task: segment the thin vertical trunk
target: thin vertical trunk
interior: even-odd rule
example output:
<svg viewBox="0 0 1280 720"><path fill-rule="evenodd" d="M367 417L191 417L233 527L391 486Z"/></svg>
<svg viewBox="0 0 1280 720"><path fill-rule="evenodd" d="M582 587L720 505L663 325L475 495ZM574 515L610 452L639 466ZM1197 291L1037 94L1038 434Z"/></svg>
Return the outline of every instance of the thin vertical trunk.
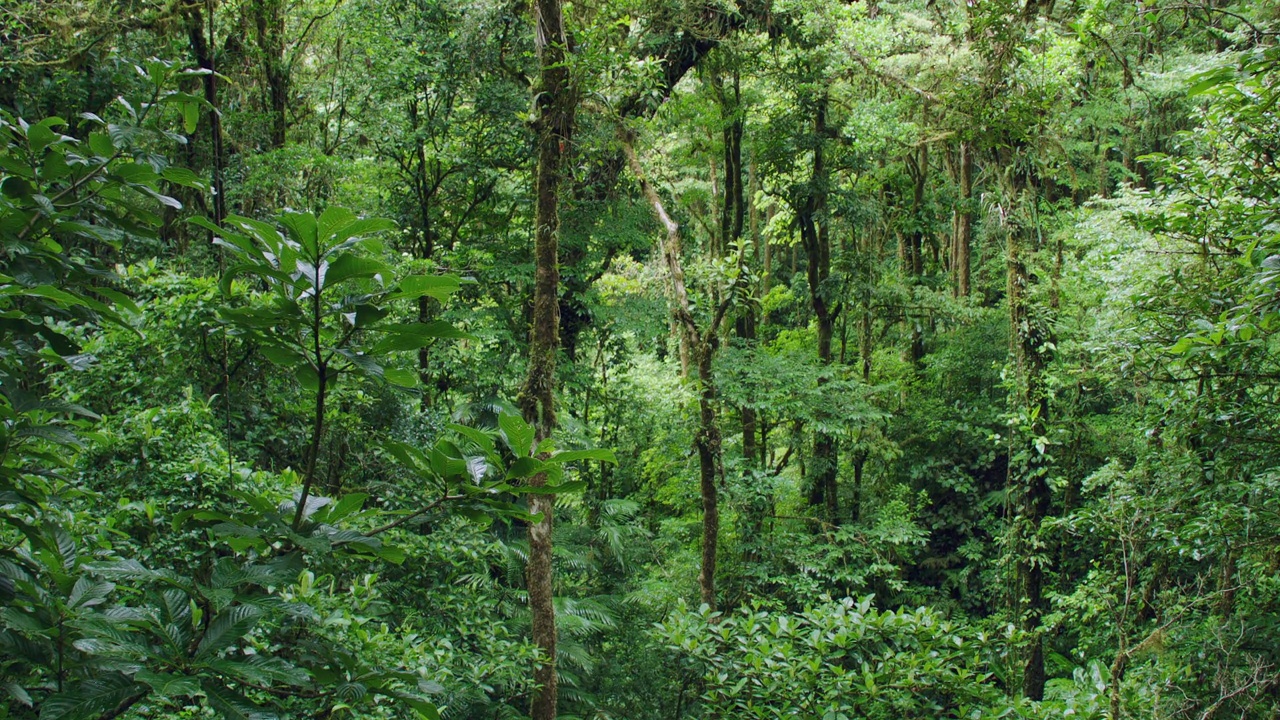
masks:
<svg viewBox="0 0 1280 720"><path fill-rule="evenodd" d="M686 287L681 260L681 245L679 225L668 215L655 189L648 182L628 131L622 127L619 137L627 161L655 218L665 230L665 239L661 241L661 251L668 270L672 305L676 323L697 367L699 387L699 426L694 443L699 459L700 491L703 515L699 588L701 601L714 610L716 606L715 579L717 560L719 522L717 478L719 474L721 443L716 410L716 394L713 371L714 356L719 344L719 330L730 303L725 299L716 307L709 325L700 330L693 315Z"/></svg>
<svg viewBox="0 0 1280 720"><path fill-rule="evenodd" d="M914 226L908 237L907 260L909 283L914 286L921 282L924 268L923 255L926 230L925 204L925 194L929 163L928 144L922 141L917 147L915 156L910 160L909 166L912 172L913 186L912 210L914 218ZM924 358L924 333L919 319L909 319L911 326L911 361L918 366Z"/></svg>
<svg viewBox="0 0 1280 720"><path fill-rule="evenodd" d="M1110 174L1108 163L1108 146L1105 141L1104 131L1099 128L1096 132L1096 173L1097 195L1105 199L1109 197Z"/></svg>
<svg viewBox="0 0 1280 720"><path fill-rule="evenodd" d="M826 213L828 175L823 147L827 134L827 99L825 95L817 101L814 117L814 143L812 172L808 188L797 203L797 218L807 259L807 276L810 298L817 325L817 352L819 362L824 366L832 363L832 341L835 316L827 297L826 282L830 273L830 243ZM834 523L838 520L838 450L835 435L819 430L814 432L813 479L810 494L810 504L823 506L827 521ZM818 384L826 384L826 378L822 375Z"/></svg>
<svg viewBox="0 0 1280 720"><path fill-rule="evenodd" d="M955 253L953 268L956 279L956 292L958 297L969 297L971 290L971 254L973 207L972 202L972 188L973 154L971 141L960 142L959 153L959 207L954 241Z"/></svg>
<svg viewBox="0 0 1280 720"><path fill-rule="evenodd" d="M742 142L745 124L741 113L739 73L735 70L732 75L732 83L727 87L718 81L717 87L723 125L724 177L724 192L720 226L722 237L721 248L727 250L741 241L749 203L753 248L758 228L755 205L748 200L743 175ZM748 467L753 466L756 453L756 410L750 406L742 406L740 410L742 429L742 451ZM756 338L756 306L748 302L738 316L735 326L736 335L749 343ZM750 175L753 184L755 179L753 171Z"/></svg>
<svg viewBox="0 0 1280 720"><path fill-rule="evenodd" d="M694 442L699 458L700 474L700 490L703 512L703 530L699 584L701 602L716 610L715 579L717 560L719 524L717 474L720 458L720 438L715 409L715 390L712 366L718 336L714 328L709 328L698 348L697 357L700 388L699 397L699 428Z"/></svg>
<svg viewBox="0 0 1280 720"><path fill-rule="evenodd" d="M857 451L854 456L854 480L853 497L850 512L851 519L855 524L860 520L863 484L865 465L869 454L865 451Z"/></svg>
<svg viewBox="0 0 1280 720"><path fill-rule="evenodd" d="M755 466L757 452L756 448L757 412L753 407L744 407L742 411L743 437L743 453L749 467ZM756 179L754 161L750 164L748 196L750 242L753 250L753 255L757 255L760 236L758 224L758 209L754 201L754 195ZM739 336L751 343L757 338L758 314L758 297L749 303L742 315L742 328Z"/></svg>
<svg viewBox="0 0 1280 720"><path fill-rule="evenodd" d="M267 92L266 104L268 115L269 149L281 149L286 143L288 98L290 91L289 69L285 56L285 9L283 0L260 0L250 4L256 35L256 41Z"/></svg>
<svg viewBox="0 0 1280 720"><path fill-rule="evenodd" d="M214 19L210 3L208 22L208 39L205 35L205 20L198 6L189 12L189 37L198 67L209 72L202 77L204 97L211 109L209 113L212 162L213 216L214 224L221 225L226 216L224 184L224 158L221 117L218 107L216 64L213 49L216 42L213 31Z"/></svg>
<svg viewBox="0 0 1280 720"><path fill-rule="evenodd" d="M761 243L763 274L761 281L760 295L762 298L767 296L771 289L773 277L774 254L772 245L768 238L753 229L753 236ZM770 205L766 214L765 223L766 228L774 216L776 206ZM768 311L762 311L761 322L767 324L769 320Z"/></svg>
<svg viewBox="0 0 1280 720"><path fill-rule="evenodd" d="M873 290L876 280L875 268L878 261L877 255L882 239L880 230L869 230L862 234L859 244L861 280L859 294L859 357L863 382L870 384L874 347L873 322Z"/></svg>
<svg viewBox="0 0 1280 720"><path fill-rule="evenodd" d="M554 400L556 354L559 346L559 266L558 262L559 198L564 158L572 133L577 100L567 66L569 50L559 0L534 0L536 31L535 42L540 68L539 82L535 90L537 113L535 124L538 157L535 181L535 281L528 372L520 400L525 419L535 426L537 443L551 435L556 423ZM556 717L558 692L556 665L557 632L553 601L552 568L552 536L555 495L530 494L529 510L540 518L529 525L529 555L526 578L532 621L532 638L541 655L533 673L537 688L530 699L532 720L551 720ZM544 474L530 479L530 485L544 486L548 480Z"/></svg>

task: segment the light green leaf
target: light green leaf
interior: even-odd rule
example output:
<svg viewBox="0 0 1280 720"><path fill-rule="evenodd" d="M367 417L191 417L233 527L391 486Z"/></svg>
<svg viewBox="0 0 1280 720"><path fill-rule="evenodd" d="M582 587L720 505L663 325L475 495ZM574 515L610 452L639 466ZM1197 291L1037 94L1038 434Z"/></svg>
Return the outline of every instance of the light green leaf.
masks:
<svg viewBox="0 0 1280 720"><path fill-rule="evenodd" d="M431 275L412 275L401 279L395 292L390 296L394 299L416 299L422 296L429 296L439 301L443 302L452 294L460 290L460 282L456 276L448 275L435 276Z"/></svg>
<svg viewBox="0 0 1280 720"><path fill-rule="evenodd" d="M409 388L418 387L420 380L418 373L413 370L402 368L393 368L384 370L383 376L389 382L397 386Z"/></svg>
<svg viewBox="0 0 1280 720"><path fill-rule="evenodd" d="M192 102L188 102L181 104L184 122L184 130L189 135L194 133L197 129L199 116L199 104Z"/></svg>
<svg viewBox="0 0 1280 720"><path fill-rule="evenodd" d="M384 263L372 259L359 257L351 253L345 253L330 261L323 277L322 288L331 287L351 278L368 278L380 274L386 274L390 272L390 268Z"/></svg>
<svg viewBox="0 0 1280 720"><path fill-rule="evenodd" d="M320 254L318 243L318 229L316 217L309 213L286 211L279 216L280 223L285 226L291 239L298 243L302 248L306 258L313 261L318 261Z"/></svg>
<svg viewBox="0 0 1280 720"><path fill-rule="evenodd" d="M499 417L498 423L503 437L512 451L519 457L526 457L530 456L534 439L534 428L517 415L505 413Z"/></svg>
<svg viewBox="0 0 1280 720"><path fill-rule="evenodd" d="M549 458L547 462L562 464L582 460L591 460L611 463L616 465L617 461L616 457L612 450L606 449L589 449L585 450L567 451L558 453Z"/></svg>

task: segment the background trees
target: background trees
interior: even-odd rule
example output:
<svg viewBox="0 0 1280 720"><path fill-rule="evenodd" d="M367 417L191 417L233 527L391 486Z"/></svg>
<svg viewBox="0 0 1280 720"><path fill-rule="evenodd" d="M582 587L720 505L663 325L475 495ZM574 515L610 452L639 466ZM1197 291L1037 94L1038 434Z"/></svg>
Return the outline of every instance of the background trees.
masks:
<svg viewBox="0 0 1280 720"><path fill-rule="evenodd" d="M292 717L589 717L598 718L955 716L1265 718L1277 713L1276 296L1275 8L1266 3L890 2L528 3L446 0L166 2L8 3L0 20L0 664L9 717Z"/></svg>

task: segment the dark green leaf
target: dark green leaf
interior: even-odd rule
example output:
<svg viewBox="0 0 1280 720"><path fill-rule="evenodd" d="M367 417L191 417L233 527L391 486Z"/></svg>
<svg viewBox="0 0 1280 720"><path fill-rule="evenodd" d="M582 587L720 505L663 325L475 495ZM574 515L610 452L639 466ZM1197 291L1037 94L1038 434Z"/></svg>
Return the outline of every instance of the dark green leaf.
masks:
<svg viewBox="0 0 1280 720"><path fill-rule="evenodd" d="M222 612L211 622L197 648L196 657L208 657L236 643L260 621L263 615L263 610L252 606L236 605Z"/></svg>

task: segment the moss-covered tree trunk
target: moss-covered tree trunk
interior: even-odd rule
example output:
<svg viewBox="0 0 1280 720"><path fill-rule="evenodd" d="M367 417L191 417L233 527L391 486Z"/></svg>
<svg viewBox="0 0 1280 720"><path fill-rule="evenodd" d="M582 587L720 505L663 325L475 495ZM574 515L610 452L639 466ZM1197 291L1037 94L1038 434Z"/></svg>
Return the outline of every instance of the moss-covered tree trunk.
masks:
<svg viewBox="0 0 1280 720"><path fill-rule="evenodd" d="M1020 596L1015 611L1020 615L1028 640L1023 675L1023 694L1030 699L1042 700L1046 680L1042 637L1039 626L1048 608L1044 592L1045 561L1048 555L1037 549L1042 520L1049 514L1051 497L1047 479L1048 467L1042 449L1037 447L1038 439L1046 435L1050 409L1045 383L1045 371L1052 358L1045 329L1045 318L1035 311L1030 295L1035 280L1027 266L1029 251L1021 228L1015 228L1007 239L1007 292L1009 311L1011 352L1016 372L1015 409L1024 419L1016 462L1011 457L1009 470L1016 473L1014 489L1018 498L1017 515L1014 519L1017 541L1015 546L1017 582Z"/></svg>
<svg viewBox="0 0 1280 720"><path fill-rule="evenodd" d="M577 102L567 63L569 49L559 0L534 0L536 47L540 68L539 81L534 89L536 104L535 126L538 156L535 177L535 281L528 369L520 400L525 419L535 426L537 443L550 436L556 423L554 392L556 380L556 355L559 345L559 267L558 263L559 197L565 155L572 133ZM553 601L552 558L554 494L530 494L528 510L540 518L529 526L529 555L526 578L532 622L532 640L541 653L533 675L537 686L531 698L532 720L550 720L556 717L558 696L556 662L557 631ZM530 479L533 486L544 486L548 478L543 473Z"/></svg>
<svg viewBox="0 0 1280 720"><path fill-rule="evenodd" d="M286 9L283 0L258 0L248 5L254 29L255 38L266 91L265 105L268 117L268 148L273 149L283 148L286 142L288 99L290 92L290 79L289 64L286 59L285 34Z"/></svg>

